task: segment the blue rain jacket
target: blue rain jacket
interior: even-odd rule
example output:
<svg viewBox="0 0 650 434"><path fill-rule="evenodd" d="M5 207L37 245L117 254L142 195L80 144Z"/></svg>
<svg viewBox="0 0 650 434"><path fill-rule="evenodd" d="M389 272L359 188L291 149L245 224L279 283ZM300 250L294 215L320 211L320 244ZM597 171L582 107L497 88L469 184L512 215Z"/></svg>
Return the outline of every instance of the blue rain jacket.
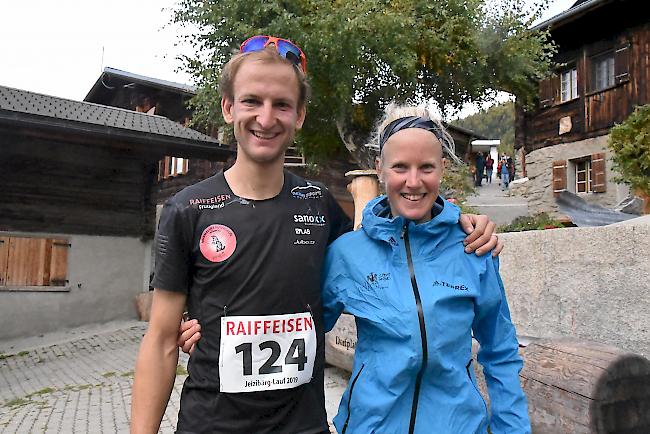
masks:
<svg viewBox="0 0 650 434"><path fill-rule="evenodd" d="M330 331L343 310L356 316L358 338L352 374L334 422L339 434L401 433L448 434L486 433L489 423L492 434L531 433L526 400L518 376L523 364L518 354L518 345L496 259L489 254L479 257L464 252L463 240L466 236L458 223L460 211L455 205L438 198L434 208L434 218L427 223L415 224L401 217L391 218L387 197L382 196L371 201L363 211L362 229L342 235L328 248L323 275L323 296L325 328ZM484 369L491 402L491 417L478 389L471 361L472 332L481 345L478 358Z"/></svg>

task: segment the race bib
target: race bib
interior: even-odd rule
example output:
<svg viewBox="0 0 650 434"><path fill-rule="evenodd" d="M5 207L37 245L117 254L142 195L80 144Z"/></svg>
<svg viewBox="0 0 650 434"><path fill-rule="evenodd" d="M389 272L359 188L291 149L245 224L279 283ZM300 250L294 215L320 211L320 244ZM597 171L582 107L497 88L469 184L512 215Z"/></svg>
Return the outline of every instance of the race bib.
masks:
<svg viewBox="0 0 650 434"><path fill-rule="evenodd" d="M242 316L222 317L221 322L221 346L219 358L220 390L227 393L236 393L293 388L309 382L312 377L317 344L314 320L310 313L261 316Z"/></svg>

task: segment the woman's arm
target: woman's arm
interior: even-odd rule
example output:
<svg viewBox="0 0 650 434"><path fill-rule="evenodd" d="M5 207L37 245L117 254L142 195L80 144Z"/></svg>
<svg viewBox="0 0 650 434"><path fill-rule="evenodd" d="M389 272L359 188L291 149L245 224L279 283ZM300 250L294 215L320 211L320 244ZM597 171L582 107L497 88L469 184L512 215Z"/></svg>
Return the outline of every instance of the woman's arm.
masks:
<svg viewBox="0 0 650 434"><path fill-rule="evenodd" d="M492 413L490 427L492 434L503 434L507 433L526 434L531 433L527 402L518 376L523 364L518 352L518 344L515 327L512 323L503 284L498 272L498 259L488 258L486 272L482 279L481 293L475 302L475 319L473 325L474 335L480 344L478 360L482 365L490 397Z"/></svg>

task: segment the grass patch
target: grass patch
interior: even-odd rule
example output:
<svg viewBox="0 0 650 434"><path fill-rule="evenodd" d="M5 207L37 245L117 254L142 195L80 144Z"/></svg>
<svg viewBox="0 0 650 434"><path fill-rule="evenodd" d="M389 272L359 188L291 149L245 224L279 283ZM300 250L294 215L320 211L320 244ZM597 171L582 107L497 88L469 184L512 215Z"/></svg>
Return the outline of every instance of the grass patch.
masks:
<svg viewBox="0 0 650 434"><path fill-rule="evenodd" d="M11 354L0 354L0 360L8 359L9 358L13 357L13 355Z"/></svg>
<svg viewBox="0 0 650 434"><path fill-rule="evenodd" d="M106 372L101 375L105 378L113 377L117 374L115 372L109 371L111 372Z"/></svg>
<svg viewBox="0 0 650 434"><path fill-rule="evenodd" d="M17 407L26 405L32 402L31 400L22 398L16 398L5 403L5 406L13 408L13 407Z"/></svg>
<svg viewBox="0 0 650 434"><path fill-rule="evenodd" d="M84 384L80 385L68 385L64 387L64 390L67 391L79 391L88 389L94 386L90 385L92 384Z"/></svg>
<svg viewBox="0 0 650 434"><path fill-rule="evenodd" d="M17 356L25 356L29 354L29 351L22 351L18 353Z"/></svg>
<svg viewBox="0 0 650 434"><path fill-rule="evenodd" d="M134 371L132 370L130 371L125 372L119 375L122 377L133 377L134 373Z"/></svg>
<svg viewBox="0 0 650 434"><path fill-rule="evenodd" d="M188 373L184 366L178 365L177 365L176 371L176 375L188 375Z"/></svg>
<svg viewBox="0 0 650 434"><path fill-rule="evenodd" d="M539 230L564 227L561 222L554 219L544 212L540 212L531 216L521 216L514 219L510 224L499 226L498 231L499 233L510 232L515 232Z"/></svg>
<svg viewBox="0 0 650 434"><path fill-rule="evenodd" d="M27 395L27 398L31 398L33 396L40 396L42 395L51 393L56 391L56 389L48 387L47 387L35 392L34 392L31 394Z"/></svg>

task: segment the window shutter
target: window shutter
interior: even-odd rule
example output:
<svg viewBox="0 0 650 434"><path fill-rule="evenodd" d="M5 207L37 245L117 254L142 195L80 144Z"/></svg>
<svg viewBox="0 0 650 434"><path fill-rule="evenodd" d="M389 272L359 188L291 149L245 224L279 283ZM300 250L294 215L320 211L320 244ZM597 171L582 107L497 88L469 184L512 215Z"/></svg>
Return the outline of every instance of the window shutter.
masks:
<svg viewBox="0 0 650 434"><path fill-rule="evenodd" d="M567 187L567 164L566 160L554 160L552 168L552 175L553 179L552 182L553 192L555 196L559 195L562 191L566 191Z"/></svg>
<svg viewBox="0 0 650 434"><path fill-rule="evenodd" d="M630 43L626 42L625 44L618 47L615 51L615 83L617 84L629 81L629 61Z"/></svg>
<svg viewBox="0 0 650 434"><path fill-rule="evenodd" d="M46 239L36 238L27 238L13 237L9 239L9 248L7 264L7 270L6 285L11 286L37 286L42 285L42 276L46 266L44 261L47 244Z"/></svg>
<svg viewBox="0 0 650 434"><path fill-rule="evenodd" d="M606 174L605 153L595 153L591 155L592 178L592 191L595 193L602 193L606 192Z"/></svg>
<svg viewBox="0 0 650 434"><path fill-rule="evenodd" d="M68 251L71 246L67 240L61 239L50 240L52 244L48 286L65 286L68 281L67 278L67 271Z"/></svg>
<svg viewBox="0 0 650 434"><path fill-rule="evenodd" d="M556 73L551 78L550 86L551 104L559 103L561 99L560 97L561 89L561 79L560 75Z"/></svg>
<svg viewBox="0 0 650 434"><path fill-rule="evenodd" d="M553 103L553 94L552 83L553 79L552 77L548 77L539 82L539 93L540 107L543 108L551 106Z"/></svg>
<svg viewBox="0 0 650 434"><path fill-rule="evenodd" d="M8 259L9 241L9 237L0 237L0 286L4 286L6 281L6 276L8 268Z"/></svg>

